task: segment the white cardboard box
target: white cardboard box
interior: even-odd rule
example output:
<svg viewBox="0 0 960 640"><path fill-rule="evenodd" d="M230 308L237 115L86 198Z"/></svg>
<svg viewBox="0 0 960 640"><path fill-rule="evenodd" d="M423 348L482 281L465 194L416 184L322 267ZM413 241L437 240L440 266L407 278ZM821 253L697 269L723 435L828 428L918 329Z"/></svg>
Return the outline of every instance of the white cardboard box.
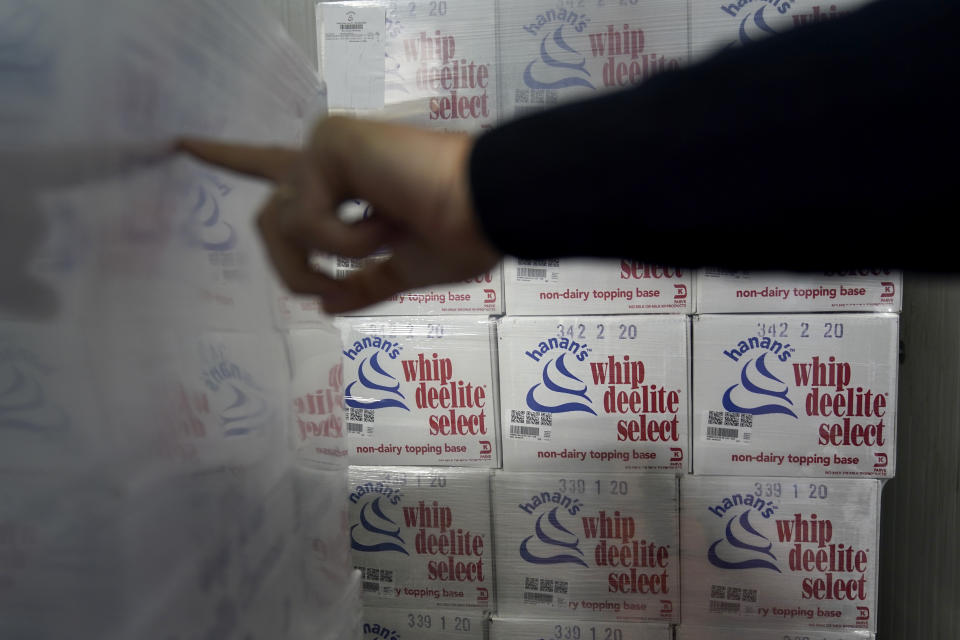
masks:
<svg viewBox="0 0 960 640"><path fill-rule="evenodd" d="M723 271L712 269L701 269L696 274L697 309L698 313L813 312L900 312L902 307L902 272L882 269L804 274L755 271Z"/></svg>
<svg viewBox="0 0 960 640"><path fill-rule="evenodd" d="M512 617L674 622L679 619L679 576L677 510L677 479L674 475L517 473L495 472L493 486L494 531L496 542L498 590L497 594L498 614Z"/></svg>
<svg viewBox="0 0 960 640"><path fill-rule="evenodd" d="M562 258L539 260L519 259L507 256L503 261L505 306L511 315L565 315L588 314L688 313L693 311L692 276L689 270L645 264L635 261Z"/></svg>
<svg viewBox="0 0 960 640"><path fill-rule="evenodd" d="M898 359L898 316L891 314L823 314L815 315L704 315L693 318L693 464L695 474L813 476L890 477L894 474Z"/></svg>
<svg viewBox="0 0 960 640"><path fill-rule="evenodd" d="M689 322L686 316L676 315L569 317L504 317L499 322L499 350L504 469L516 471L565 470L612 472L641 470L675 472L686 469L688 457L688 362Z"/></svg>
<svg viewBox="0 0 960 640"><path fill-rule="evenodd" d="M815 628L876 630L877 565L879 554L880 481L863 479L824 479L761 477L685 477L681 478L681 524L684 622L696 625L790 629Z"/></svg>
<svg viewBox="0 0 960 640"><path fill-rule="evenodd" d="M501 114L504 119L512 119L562 102L589 97L606 90L636 84L661 71L678 69L687 62L687 4L673 0L658 0L634 3L586 3L581 6L569 6L543 0L520 2L506 2L501 0L498 4L501 57Z"/></svg>
<svg viewBox="0 0 960 640"><path fill-rule="evenodd" d="M562 638L586 640L671 640L671 630L669 625L654 623L625 623L605 621L536 619L494 617L490 624L490 640L536 640Z"/></svg>
<svg viewBox="0 0 960 640"><path fill-rule="evenodd" d="M323 77L327 82L331 111L345 110L436 129L474 132L491 126L497 121L497 98L495 16L493 0L446 0L442 3L403 3L369 0L360 2L317 2L318 40Z"/></svg>
<svg viewBox="0 0 960 640"><path fill-rule="evenodd" d="M495 467L499 465L499 441L497 391L495 380L495 325L488 317L373 318L340 318L336 321L343 338L344 396L349 448L350 464L438 465Z"/></svg>
<svg viewBox="0 0 960 640"><path fill-rule="evenodd" d="M491 606L494 580L490 511L489 470L412 467L350 467L350 538L354 564L363 574L362 592L365 605L380 607L424 608L453 607L486 609Z"/></svg>
<svg viewBox="0 0 960 640"><path fill-rule="evenodd" d="M363 640L486 640L489 623L485 614L469 609L462 610L398 609L365 607L363 615Z"/></svg>

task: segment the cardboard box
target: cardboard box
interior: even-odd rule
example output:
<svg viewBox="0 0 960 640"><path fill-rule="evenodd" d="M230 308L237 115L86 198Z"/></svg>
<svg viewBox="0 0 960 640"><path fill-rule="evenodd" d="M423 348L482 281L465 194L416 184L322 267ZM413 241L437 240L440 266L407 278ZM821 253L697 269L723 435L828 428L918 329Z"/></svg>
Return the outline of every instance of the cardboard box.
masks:
<svg viewBox="0 0 960 640"><path fill-rule="evenodd" d="M689 322L685 315L659 315L655 316L551 317L504 317L499 324L499 351L504 458L504 469L517 471L566 470L609 472L635 470L675 472L686 469L688 457L688 415L689 389L688 360Z"/></svg>
<svg viewBox="0 0 960 640"><path fill-rule="evenodd" d="M505 304L510 315L556 315L599 314L610 315L644 313L688 313L693 311L692 276L689 270L645 264L635 261L558 258L541 260L519 259L507 256L503 262Z"/></svg>
<svg viewBox="0 0 960 640"><path fill-rule="evenodd" d="M412 467L356 467L349 470L350 538L354 564L363 575L362 594L365 605L380 607L420 608L454 607L484 609L491 607L494 581L490 509L489 470Z"/></svg>
<svg viewBox="0 0 960 640"><path fill-rule="evenodd" d="M423 317L419 318L340 318L336 321L343 338L344 396L350 464L397 464L499 467L499 437L497 391L495 381L495 324L486 317Z"/></svg>
<svg viewBox="0 0 960 640"><path fill-rule="evenodd" d="M894 475L898 355L898 316L891 314L825 314L817 315L704 315L693 318L693 464L695 474L811 476L888 477Z"/></svg>
<svg viewBox="0 0 960 640"><path fill-rule="evenodd" d="M882 269L805 274L751 271L723 271L712 269L701 269L696 274L697 307L698 313L813 312L900 312L902 307L902 272Z"/></svg>
<svg viewBox="0 0 960 640"><path fill-rule="evenodd" d="M494 530L496 542L498 589L497 594L498 614L509 617L554 618L588 620L673 622L679 620L679 596L677 504L677 479L674 475L517 473L495 472L493 487Z"/></svg>
<svg viewBox="0 0 960 640"><path fill-rule="evenodd" d="M784 629L820 628L876 630L877 563L879 556L880 481L863 479L821 479L766 477L685 477L681 478L681 523L684 624L742 628L757 627Z"/></svg>

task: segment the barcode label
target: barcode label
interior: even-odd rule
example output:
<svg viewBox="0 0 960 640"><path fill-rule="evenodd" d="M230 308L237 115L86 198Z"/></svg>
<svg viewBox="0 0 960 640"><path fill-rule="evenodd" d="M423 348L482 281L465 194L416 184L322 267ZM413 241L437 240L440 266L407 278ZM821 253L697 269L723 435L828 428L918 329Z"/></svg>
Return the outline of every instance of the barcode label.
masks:
<svg viewBox="0 0 960 640"><path fill-rule="evenodd" d="M540 438L540 431L539 427L532 427L520 425L510 425L510 436L520 438L529 437Z"/></svg>
<svg viewBox="0 0 960 640"><path fill-rule="evenodd" d="M363 423L347 423L348 433L352 433L363 434Z"/></svg>
<svg viewBox="0 0 960 640"><path fill-rule="evenodd" d="M716 410L707 412L706 428L704 438L709 441L727 441L743 443L750 443L753 423L753 415L745 413Z"/></svg>
<svg viewBox="0 0 960 640"><path fill-rule="evenodd" d="M541 279L545 280L547 277L547 270L543 268L518 267L517 272L517 279L520 280Z"/></svg>
<svg viewBox="0 0 960 640"><path fill-rule="evenodd" d="M554 597L552 594L544 593L538 593L524 592L524 600L525 604L552 604Z"/></svg>
<svg viewBox="0 0 960 640"><path fill-rule="evenodd" d="M717 613L727 614L732 613L740 613L740 602L727 602L714 600L710 600L710 613Z"/></svg>
<svg viewBox="0 0 960 640"><path fill-rule="evenodd" d="M363 23L350 23L344 24L342 23L339 25L341 30L361 30L365 27Z"/></svg>
<svg viewBox="0 0 960 640"><path fill-rule="evenodd" d="M718 427L707 427L707 435L708 439L729 439L738 440L740 435L739 429L734 429Z"/></svg>

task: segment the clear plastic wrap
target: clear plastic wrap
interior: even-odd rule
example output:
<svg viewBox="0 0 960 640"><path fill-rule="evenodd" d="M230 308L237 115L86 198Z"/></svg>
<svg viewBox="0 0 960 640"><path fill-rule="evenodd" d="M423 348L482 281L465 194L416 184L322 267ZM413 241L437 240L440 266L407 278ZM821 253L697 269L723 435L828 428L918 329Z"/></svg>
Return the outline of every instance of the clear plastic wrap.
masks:
<svg viewBox="0 0 960 640"><path fill-rule="evenodd" d="M267 190L264 184L210 169L171 152L173 137L187 135L298 145L309 122L325 109L321 82L281 27L256 0L204 0L193 2L7 0L0 3L0 148L0 198L5 224L0 239L0 503L0 637L9 638L351 638L359 635L358 577L348 566L330 574L325 591L311 590L300 544L303 519L288 434L290 377L281 339L273 327L269 304L276 287L253 230L252 219ZM326 494L324 510L345 512L344 471L339 483L327 482L313 493ZM347 557L346 534L321 531L313 536L331 548L330 559Z"/></svg>
<svg viewBox="0 0 960 640"><path fill-rule="evenodd" d="M520 259L508 257L503 260L505 304L510 315L567 315L582 314L689 313L693 311L692 272L688 270L644 264L639 261L560 258L554 259Z"/></svg>
<svg viewBox="0 0 960 640"><path fill-rule="evenodd" d="M693 466L696 474L879 477L890 477L894 474L898 364L898 315L886 314L770 315L701 315L694 318L693 365Z"/></svg>
<svg viewBox="0 0 960 640"><path fill-rule="evenodd" d="M360 570L365 606L411 608L491 608L494 582L493 541L491 533L489 470L433 467L372 467L350 466L350 540L354 565Z"/></svg>
<svg viewBox="0 0 960 640"><path fill-rule="evenodd" d="M652 316L521 317L505 316L498 324L504 459L504 468L511 471L560 470L613 472L642 470L680 473L688 467L689 377L688 373L689 319L681 314Z"/></svg>
<svg viewBox="0 0 960 640"><path fill-rule="evenodd" d="M624 623L607 621L565 620L506 618L494 617L490 624L490 640L540 640L548 638L566 640L672 640L671 626L665 624L649 623Z"/></svg>
<svg viewBox="0 0 960 640"><path fill-rule="evenodd" d="M338 318L335 322L342 332L344 399L351 464L393 464L495 467L499 465L499 438L496 375L495 323L486 317Z"/></svg>
<svg viewBox="0 0 960 640"><path fill-rule="evenodd" d="M674 622L680 619L680 562L679 558L677 477L670 475L495 472L493 486L494 521L497 561L497 611L500 616L589 620Z"/></svg>
<svg viewBox="0 0 960 640"><path fill-rule="evenodd" d="M806 274L751 271L725 271L713 269L700 269L696 274L697 313L769 313L814 312L900 312L902 307L902 272L888 269L866 269Z"/></svg>
<svg viewBox="0 0 960 640"><path fill-rule="evenodd" d="M861 629L875 633L881 481L865 479L821 479L766 477L685 477L681 478L681 549L683 580L682 617L684 624L737 628L818 629Z"/></svg>

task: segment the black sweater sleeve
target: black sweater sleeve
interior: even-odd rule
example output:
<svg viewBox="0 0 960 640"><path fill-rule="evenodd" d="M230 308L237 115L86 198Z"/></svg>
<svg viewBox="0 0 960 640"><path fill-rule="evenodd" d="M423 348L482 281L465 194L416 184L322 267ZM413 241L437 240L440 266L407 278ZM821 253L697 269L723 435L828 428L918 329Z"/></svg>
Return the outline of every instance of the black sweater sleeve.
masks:
<svg viewBox="0 0 960 640"><path fill-rule="evenodd" d="M960 60L957 2L881 0L845 17L794 30L744 48L731 50L686 69L657 76L635 88L558 108L506 124L479 138L471 155L470 182L479 218L490 239L501 251L523 257L584 255L633 257L650 262L690 266L707 264L735 268L821 269L871 265L956 270L951 251L956 243L939 221L956 210L958 118L955 64Z"/></svg>

